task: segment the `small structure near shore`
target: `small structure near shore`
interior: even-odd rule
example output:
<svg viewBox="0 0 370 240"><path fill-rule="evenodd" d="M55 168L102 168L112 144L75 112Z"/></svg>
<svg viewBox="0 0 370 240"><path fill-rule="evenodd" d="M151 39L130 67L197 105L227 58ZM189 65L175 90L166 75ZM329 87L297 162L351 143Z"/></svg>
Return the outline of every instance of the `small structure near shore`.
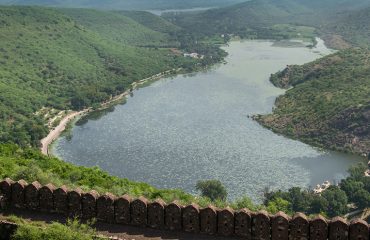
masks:
<svg viewBox="0 0 370 240"><path fill-rule="evenodd" d="M370 160L368 163L368 168L365 172L364 174L366 177L370 177Z"/></svg>
<svg viewBox="0 0 370 240"><path fill-rule="evenodd" d="M200 54L193 52L195 53L184 53L183 56L186 57L190 57L196 59L203 59L204 57L204 55L200 55Z"/></svg>
<svg viewBox="0 0 370 240"><path fill-rule="evenodd" d="M331 183L329 181L326 181L320 185L319 183L313 190L315 194L320 194L331 186Z"/></svg>

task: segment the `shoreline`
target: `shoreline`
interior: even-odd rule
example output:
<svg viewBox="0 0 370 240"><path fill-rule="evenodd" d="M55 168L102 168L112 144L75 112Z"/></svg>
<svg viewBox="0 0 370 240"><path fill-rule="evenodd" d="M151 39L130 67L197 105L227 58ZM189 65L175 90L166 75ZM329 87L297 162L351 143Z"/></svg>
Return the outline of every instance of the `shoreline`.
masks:
<svg viewBox="0 0 370 240"><path fill-rule="evenodd" d="M52 145L61 135L65 130L68 124L75 119L84 115L95 111L102 110L107 108L116 102L131 94L132 91L136 89L140 86L149 82L152 81L158 80L168 75L174 74L178 74L183 68L179 68L165 71L154 75L150 77L133 82L130 89L116 96L105 102L101 103L99 108L93 109L90 107L77 112L76 111L72 112L63 118L60 122L57 127L50 131L47 136L40 141L41 145L40 150L45 155L51 156L50 149ZM318 43L317 39L322 39L319 37L315 37L316 41L315 48ZM263 41L266 39L257 39ZM308 47L307 45L302 47Z"/></svg>
<svg viewBox="0 0 370 240"><path fill-rule="evenodd" d="M131 88L105 102L101 103L99 109L93 109L90 107L84 109L80 111L74 111L66 115L54 129L51 129L46 137L40 140L41 145L40 149L42 154L49 156L51 156L50 150L50 146L58 139L65 130L68 124L75 119L84 115L98 110L102 110L117 102L131 94L132 91L138 88L138 87L151 81L159 80L168 75L175 74L179 73L183 68L178 68L180 69L175 69L169 70L159 73L147 78L136 81L131 84Z"/></svg>

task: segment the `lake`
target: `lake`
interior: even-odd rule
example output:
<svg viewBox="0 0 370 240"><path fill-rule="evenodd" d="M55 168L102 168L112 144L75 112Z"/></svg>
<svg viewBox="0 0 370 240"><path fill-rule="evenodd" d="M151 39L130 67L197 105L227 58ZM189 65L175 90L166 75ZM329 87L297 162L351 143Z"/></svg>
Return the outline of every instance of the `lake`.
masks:
<svg viewBox="0 0 370 240"><path fill-rule="evenodd" d="M294 186L306 187L314 186L327 180L335 182L346 176L346 170L361 159L354 156L317 149L303 143L280 136L264 128L250 118L251 115L271 112L277 96L283 94L284 90L274 87L269 81L270 74L282 69L289 64L304 64L332 52L325 47L321 39L316 47L312 49L296 46L284 47L269 41L252 41L232 42L224 49L229 53L226 64L221 64L203 72L182 75L161 79L146 87L135 91L126 104L116 106L114 110L98 118L92 118L73 128L71 140L63 137L54 144L53 153L68 162L85 166L98 166L114 175L148 183L160 188L180 188L192 193L196 192L194 186L198 180L219 179L225 184L231 200L248 194L255 202L260 201L264 189L287 189Z"/></svg>

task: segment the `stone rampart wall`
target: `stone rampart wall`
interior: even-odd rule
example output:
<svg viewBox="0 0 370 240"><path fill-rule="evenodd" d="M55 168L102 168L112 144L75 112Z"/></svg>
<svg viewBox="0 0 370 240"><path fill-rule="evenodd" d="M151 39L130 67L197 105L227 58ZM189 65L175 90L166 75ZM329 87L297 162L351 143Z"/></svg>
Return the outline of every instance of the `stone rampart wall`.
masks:
<svg viewBox="0 0 370 240"><path fill-rule="evenodd" d="M0 183L0 206L5 207L11 207L59 214L68 217L78 217L82 219L90 219L94 218L102 222L145 227L162 230L190 232L188 233L239 237L243 239L264 240L344 240L369 240L369 225L361 220L356 220L350 223L339 217L328 220L320 216L309 220L304 214L298 213L291 217L281 212L271 216L266 211L254 212L244 209L236 211L230 208L220 209L210 206L206 208L201 208L195 204L183 206L175 202L168 204L159 199L151 202L142 197L134 199L126 195L118 197L108 193L100 196L96 191L84 192L79 189L69 190L65 187L56 188L51 184L43 186L36 182L29 184L22 180L15 182L8 178Z"/></svg>

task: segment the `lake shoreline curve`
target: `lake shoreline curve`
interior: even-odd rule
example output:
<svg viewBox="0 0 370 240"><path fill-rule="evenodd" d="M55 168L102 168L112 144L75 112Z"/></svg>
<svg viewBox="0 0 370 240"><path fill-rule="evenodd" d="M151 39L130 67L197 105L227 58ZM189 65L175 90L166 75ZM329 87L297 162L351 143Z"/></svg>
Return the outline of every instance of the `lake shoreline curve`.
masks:
<svg viewBox="0 0 370 240"><path fill-rule="evenodd" d="M59 138L66 129L68 124L72 121L83 116L93 112L103 110L111 106L131 94L133 90L137 89L138 87L151 81L155 81L167 76L174 74L178 74L183 68L179 68L165 71L154 75L150 77L136 81L131 84L131 88L105 102L101 103L99 108L95 109L91 107L86 108L80 111L73 111L63 117L60 122L57 126L50 130L47 136L40 140L40 145L41 143L40 149L41 153L48 156L52 156L50 149L51 145Z"/></svg>

